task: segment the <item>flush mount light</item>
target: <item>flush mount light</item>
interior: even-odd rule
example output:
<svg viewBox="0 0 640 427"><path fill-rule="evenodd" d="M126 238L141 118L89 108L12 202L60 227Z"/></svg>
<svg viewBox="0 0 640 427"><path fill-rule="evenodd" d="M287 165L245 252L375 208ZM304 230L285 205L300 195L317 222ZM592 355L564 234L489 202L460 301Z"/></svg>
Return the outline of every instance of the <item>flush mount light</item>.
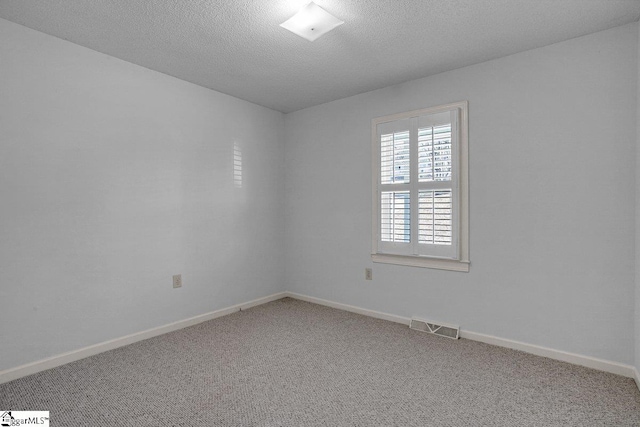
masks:
<svg viewBox="0 0 640 427"><path fill-rule="evenodd" d="M321 8L314 3L310 2L292 17L280 25L282 27L312 42L329 31L344 23Z"/></svg>

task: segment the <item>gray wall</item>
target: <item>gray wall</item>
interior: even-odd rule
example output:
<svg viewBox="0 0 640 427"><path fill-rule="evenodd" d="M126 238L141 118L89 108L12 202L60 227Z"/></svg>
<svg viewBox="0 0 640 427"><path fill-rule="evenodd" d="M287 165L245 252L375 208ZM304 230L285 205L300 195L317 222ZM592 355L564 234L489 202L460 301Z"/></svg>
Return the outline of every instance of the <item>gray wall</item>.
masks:
<svg viewBox="0 0 640 427"><path fill-rule="evenodd" d="M0 370L236 304L280 291L283 283L283 234L282 207L283 118L282 114L145 69L0 19L0 300L2 305L0 327ZM241 146L243 158L243 188L234 187L233 142ZM183 289L172 290L172 274L183 274Z"/></svg>
<svg viewBox="0 0 640 427"><path fill-rule="evenodd" d="M0 370L285 290L406 316L416 315L462 325L463 329L640 366L640 262L636 263L634 304L634 245L640 245L640 225L633 216L640 208L639 136L640 109L637 105L638 43L637 23L285 115L109 57L0 19L0 299L2 306L0 345ZM471 272L467 274L371 263L371 171L370 122L373 117L467 99L470 103ZM233 180L233 143L241 145L243 157L243 187L235 188ZM183 273L184 288L171 289L171 274ZM364 267L373 267L374 281L364 281Z"/></svg>
<svg viewBox="0 0 640 427"><path fill-rule="evenodd" d="M635 317L634 339L635 345L635 368L640 374L640 214L640 124L640 50L637 58L638 60L637 99L636 97L637 107L637 135L636 158L636 223L635 234L636 238L635 243ZM638 48L640 49L640 28L639 26L638 39Z"/></svg>
<svg viewBox="0 0 640 427"><path fill-rule="evenodd" d="M637 45L637 24L633 24L295 112L285 116L286 213L286 289L322 298L404 316L414 315L460 325L463 329L628 364L634 361L634 265ZM462 100L470 100L470 242L471 270L469 274L371 263L371 159L370 122L375 117ZM364 267L373 267L373 281L364 281Z"/></svg>

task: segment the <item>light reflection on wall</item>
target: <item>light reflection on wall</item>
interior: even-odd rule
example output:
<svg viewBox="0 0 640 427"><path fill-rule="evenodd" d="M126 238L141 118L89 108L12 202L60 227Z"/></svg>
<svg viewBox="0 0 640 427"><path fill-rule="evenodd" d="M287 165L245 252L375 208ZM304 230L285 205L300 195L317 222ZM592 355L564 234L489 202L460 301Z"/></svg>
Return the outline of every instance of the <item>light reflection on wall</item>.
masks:
<svg viewBox="0 0 640 427"><path fill-rule="evenodd" d="M242 187L242 154L241 149L238 143L234 141L233 155L233 159L234 165L233 169L234 179L234 185L237 189Z"/></svg>

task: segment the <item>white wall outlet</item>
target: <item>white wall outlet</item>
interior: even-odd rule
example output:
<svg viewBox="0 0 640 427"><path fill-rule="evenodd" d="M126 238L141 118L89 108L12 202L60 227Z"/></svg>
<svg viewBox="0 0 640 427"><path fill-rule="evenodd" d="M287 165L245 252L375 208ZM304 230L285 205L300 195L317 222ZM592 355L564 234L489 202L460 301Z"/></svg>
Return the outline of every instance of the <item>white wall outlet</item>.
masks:
<svg viewBox="0 0 640 427"><path fill-rule="evenodd" d="M372 269L370 268L365 268L365 279L368 280L372 280Z"/></svg>
<svg viewBox="0 0 640 427"><path fill-rule="evenodd" d="M181 288L182 286L182 279L180 274L176 275L173 275L173 288Z"/></svg>

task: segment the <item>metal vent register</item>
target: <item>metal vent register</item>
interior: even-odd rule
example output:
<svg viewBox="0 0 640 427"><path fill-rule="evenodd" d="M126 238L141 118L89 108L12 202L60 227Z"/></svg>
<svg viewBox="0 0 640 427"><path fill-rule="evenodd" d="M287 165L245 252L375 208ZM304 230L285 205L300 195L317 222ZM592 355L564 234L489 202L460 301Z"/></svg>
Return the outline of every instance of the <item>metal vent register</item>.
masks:
<svg viewBox="0 0 640 427"><path fill-rule="evenodd" d="M414 330L425 332L453 339L459 339L459 326L447 325L416 318L412 318L409 327Z"/></svg>

